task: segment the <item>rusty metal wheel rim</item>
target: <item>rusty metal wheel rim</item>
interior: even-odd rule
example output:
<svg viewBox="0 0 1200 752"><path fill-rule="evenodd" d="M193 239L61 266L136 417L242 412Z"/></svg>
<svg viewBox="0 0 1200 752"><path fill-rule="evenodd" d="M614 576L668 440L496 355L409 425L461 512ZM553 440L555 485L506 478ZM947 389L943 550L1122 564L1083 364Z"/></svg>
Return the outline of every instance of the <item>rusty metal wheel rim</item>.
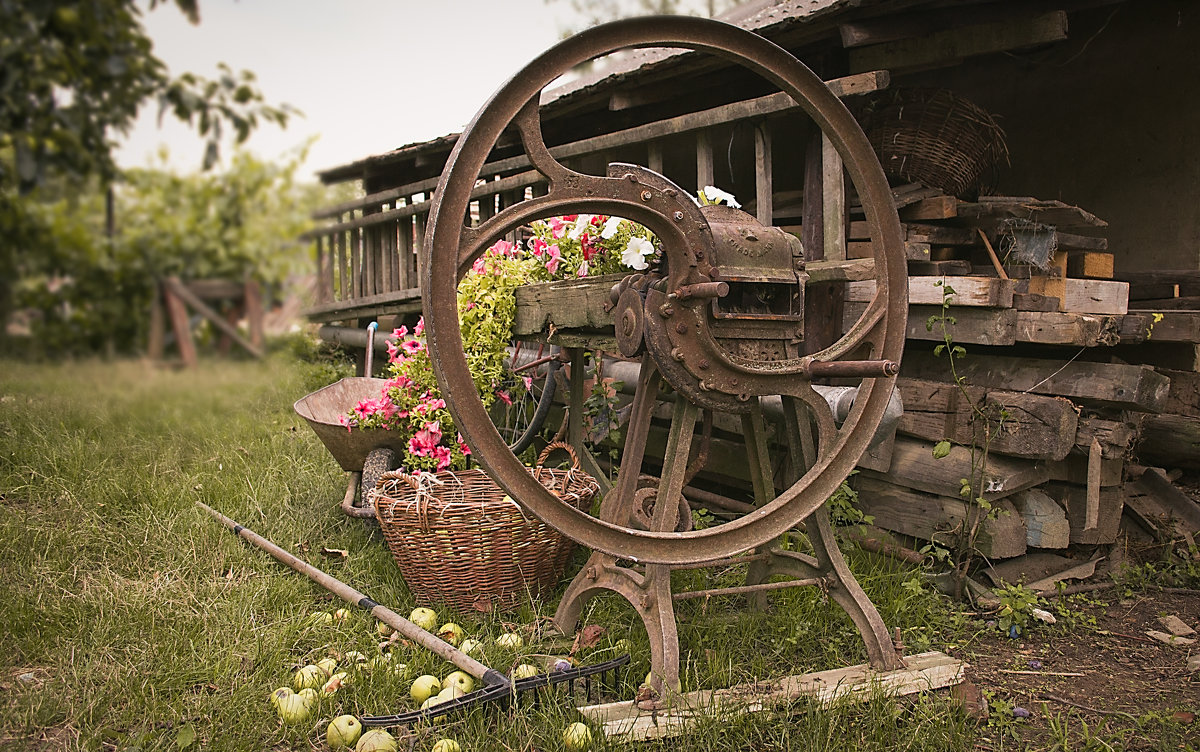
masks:
<svg viewBox="0 0 1200 752"><path fill-rule="evenodd" d="M778 537L816 510L854 468L882 416L892 390L894 378L864 380L857 403L833 442L824 442L817 463L803 478L756 512L720 526L682 533L640 531L612 524L566 506L541 486L505 445L476 396L463 351L456 306L456 281L493 238L463 227L472 188L493 146L509 123L534 110L540 91L570 67L619 50L640 47L686 48L727 57L767 79L789 94L831 140L861 196L875 250L878 292L867 311L842 339L815 357L836 359L866 339L874 343L876 356L899 362L903 347L907 314L907 279L900 228L889 187L873 151L854 118L816 75L789 53L754 33L720 22L685 17L632 19L599 26L568 39L539 56L494 94L460 136L444 168L423 251L422 283L428 342L436 375L444 394L456 396L450 407L476 458L495 480L536 516L583 545L630 560L666 564L691 564L737 554ZM599 200L587 205L644 223L667 242L683 238L667 218L633 204ZM559 207L551 200L536 205L505 210L509 228ZM537 154L525 143L533 164L554 183L564 174L551 175L538 164L549 158L538 133ZM553 172L562 166L549 157Z"/></svg>

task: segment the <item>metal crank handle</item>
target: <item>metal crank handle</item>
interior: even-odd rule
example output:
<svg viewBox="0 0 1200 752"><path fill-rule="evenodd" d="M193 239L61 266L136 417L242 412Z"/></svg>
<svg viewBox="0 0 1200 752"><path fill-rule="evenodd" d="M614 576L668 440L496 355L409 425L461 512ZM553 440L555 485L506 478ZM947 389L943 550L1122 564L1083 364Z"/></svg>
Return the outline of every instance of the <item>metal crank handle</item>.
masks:
<svg viewBox="0 0 1200 752"><path fill-rule="evenodd" d="M316 583L351 604L367 610L372 616L391 627L404 636L488 685L511 687L511 681L497 670L490 668L360 592L293 555L280 547L201 502L195 501L196 505L241 538L270 554L277 560L298 572L307 576Z"/></svg>
<svg viewBox="0 0 1200 752"><path fill-rule="evenodd" d="M880 378L894 376L899 373L899 365L896 361L888 360L871 360L849 361L811 361L805 369L805 375L810 378L829 377Z"/></svg>

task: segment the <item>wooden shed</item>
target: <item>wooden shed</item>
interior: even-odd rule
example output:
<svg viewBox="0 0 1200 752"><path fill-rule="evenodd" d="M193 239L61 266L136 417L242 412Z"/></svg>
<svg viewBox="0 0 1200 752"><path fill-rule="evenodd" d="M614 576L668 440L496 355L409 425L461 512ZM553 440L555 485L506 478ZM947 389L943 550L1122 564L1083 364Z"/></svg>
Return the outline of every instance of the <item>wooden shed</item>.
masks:
<svg viewBox="0 0 1200 752"><path fill-rule="evenodd" d="M1166 512L1127 475L1133 463L1200 469L1200 146L1194 134L1200 114L1200 74L1193 53L1200 44L1200 7L1184 0L949 1L945 0L753 0L724 18L771 39L805 61L872 128L888 107L910 107L937 92L972 105L1004 132L984 177L962 190L910 176L880 147L885 168L895 168L895 198L906 230L910 265L910 336L899 387L907 407L891 468L862 474L863 502L883 525L917 537L935 537L964 514L954 486L966 459L954 455L936 466L924 459L941 437L968 444L980 429L932 350L944 333L925 324L942 306L936 279L955 280L953 340L969 348L965 374L976 403L1002 405L1011 419L992 445L996 459L987 497L1015 513L997 520L988 553L1000 558L1039 548L1112 542L1124 510L1152 529ZM869 255L836 154L797 107L756 75L712 56L675 50L633 52L543 95L542 132L554 155L579 171L601 173L608 162L634 162L662 172L690 192L709 184L732 191L761 222L788 228L802 238L808 259L846 260ZM456 138L451 134L322 172L324 182L361 181L365 196L318 213L324 224L311 234L318 260L319 298L306 314L333 338L378 316L412 314L421 308L416 263L432 192ZM493 151L472 212L484 218L543 189L514 136ZM809 295L836 327L871 291L851 273ZM1029 238L1043 243L1041 259L1014 258L1010 251Z"/></svg>

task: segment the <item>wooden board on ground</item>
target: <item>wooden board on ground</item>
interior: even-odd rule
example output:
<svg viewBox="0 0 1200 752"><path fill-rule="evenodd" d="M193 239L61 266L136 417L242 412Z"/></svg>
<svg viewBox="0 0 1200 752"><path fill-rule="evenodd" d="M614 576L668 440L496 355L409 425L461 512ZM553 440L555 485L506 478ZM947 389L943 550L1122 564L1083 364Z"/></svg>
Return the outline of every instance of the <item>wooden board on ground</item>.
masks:
<svg viewBox="0 0 1200 752"><path fill-rule="evenodd" d="M691 691L676 697L670 708L651 711L640 709L633 700L578 707L579 711L592 723L599 724L606 737L619 736L632 741L672 737L686 732L693 724L716 718L728 718L749 713L768 712L806 697L824 707L838 700L866 700L878 692L893 695L906 695L952 686L964 681L965 663L939 652L928 652L904 658L905 668L893 671L872 671L867 664L734 686L727 689Z"/></svg>
<svg viewBox="0 0 1200 752"><path fill-rule="evenodd" d="M947 286L954 291L949 300L951 306L961 306L1011 308L1014 289L1012 281L985 277L909 277L909 304L942 306ZM847 302L869 302L875 294L876 284L873 279L850 283L847 288Z"/></svg>
<svg viewBox="0 0 1200 752"><path fill-rule="evenodd" d="M937 459L932 454L936 442L898 436L893 448L891 470L885 473L862 470L862 475L912 489L945 496L959 496L962 479L976 476L973 465L978 459L969 448L959 445L952 446L948 455ZM1051 478L1046 463L992 454L988 458L982 481L983 488L975 493L991 501L1008 497L1015 493L1039 485Z"/></svg>
<svg viewBox="0 0 1200 752"><path fill-rule="evenodd" d="M1078 417L1075 407L1069 400L1056 397L985 389L973 386L962 389L949 382L901 377L895 381L905 407L898 428L899 432L933 441L948 439L965 445L982 436L983 421L973 412L972 403L984 405L996 413L1001 407L1009 416L998 429L994 423L990 452L1034 459L1062 459L1075 447Z"/></svg>
<svg viewBox="0 0 1200 752"><path fill-rule="evenodd" d="M1161 410L1169 392L1169 379L1147 366L1090 362L1060 358L1051 359L972 355L957 362L958 375L968 384L991 388L1067 397L1125 409L1156 412ZM904 354L903 374L908 377L939 379L947 373L946 359L935 357L932 352L913 348Z"/></svg>
<svg viewBox="0 0 1200 752"><path fill-rule="evenodd" d="M967 503L961 499L916 491L881 480L859 475L852 482L859 495L859 506L865 513L873 516L875 526L924 540L934 540L952 547L965 523L969 512ZM1026 551L1026 532L1022 518L1009 500L1002 500L993 507L1006 511L995 517L982 519L975 546L981 554L993 558L1008 558L1021 555Z"/></svg>

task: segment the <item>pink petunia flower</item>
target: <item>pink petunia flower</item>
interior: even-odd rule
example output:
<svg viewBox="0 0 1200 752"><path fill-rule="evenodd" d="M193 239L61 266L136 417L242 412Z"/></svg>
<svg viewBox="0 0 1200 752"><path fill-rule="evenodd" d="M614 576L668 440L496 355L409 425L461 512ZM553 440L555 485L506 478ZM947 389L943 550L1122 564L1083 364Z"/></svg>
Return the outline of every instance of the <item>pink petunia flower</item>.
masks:
<svg viewBox="0 0 1200 752"><path fill-rule="evenodd" d="M460 432L457 436L457 441L459 448L461 452L464 456L470 456L471 452L469 446L465 442Z"/></svg>
<svg viewBox="0 0 1200 752"><path fill-rule="evenodd" d="M432 453L437 462L436 470L439 472L449 467L451 463L451 455L450 450L446 447L440 445L433 448Z"/></svg>
<svg viewBox="0 0 1200 752"><path fill-rule="evenodd" d="M406 340L401 346L406 354L413 355L420 352L424 349L424 344L418 340Z"/></svg>
<svg viewBox="0 0 1200 752"><path fill-rule="evenodd" d="M505 390L497 390L495 394L499 399L507 405L511 406L513 402L511 395Z"/></svg>
<svg viewBox="0 0 1200 752"><path fill-rule="evenodd" d="M532 377L528 376L522 377L525 388L527 392L532 392L532 381L533 383Z"/></svg>
<svg viewBox="0 0 1200 752"><path fill-rule="evenodd" d="M482 255L474 261L472 265L472 271L478 274L483 274L485 271L485 259Z"/></svg>
<svg viewBox="0 0 1200 752"><path fill-rule="evenodd" d="M414 336L419 337L423 336L425 328L425 324L423 316L418 319L418 321L414 328L413 332Z"/></svg>

